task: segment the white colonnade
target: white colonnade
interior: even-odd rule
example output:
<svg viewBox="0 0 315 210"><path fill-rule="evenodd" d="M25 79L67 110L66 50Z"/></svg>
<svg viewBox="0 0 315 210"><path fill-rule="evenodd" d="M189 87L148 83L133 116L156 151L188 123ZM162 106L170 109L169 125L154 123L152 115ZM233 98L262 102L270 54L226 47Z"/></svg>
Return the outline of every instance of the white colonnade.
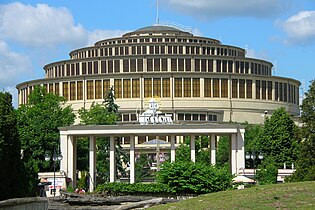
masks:
<svg viewBox="0 0 315 210"><path fill-rule="evenodd" d="M136 136L154 135L161 136L170 136L170 154L171 162L175 162L175 140L177 136L190 136L190 145L191 153L190 157L193 162L196 162L195 137L200 136L208 136L210 140L210 160L211 164L215 164L216 146L216 135L231 135L231 149L230 153L231 171L232 174L238 174L239 170L245 167L244 150L244 136L245 130L242 126L233 124L233 125L206 124L192 125L181 125L173 124L171 125L115 125L93 126L72 126L60 128L60 146L63 158L60 169L66 173L67 177L71 180L70 185L75 188L76 178L76 162L77 158L76 149L76 137L83 136L89 136L90 147L89 148L89 172L90 182L89 191L94 191L95 187L96 161L96 137L103 137L108 136L110 140L110 182L115 182L116 176L115 149L115 137L130 137L130 151L129 155L130 171L130 183L135 183L135 154L136 146L135 142Z"/></svg>

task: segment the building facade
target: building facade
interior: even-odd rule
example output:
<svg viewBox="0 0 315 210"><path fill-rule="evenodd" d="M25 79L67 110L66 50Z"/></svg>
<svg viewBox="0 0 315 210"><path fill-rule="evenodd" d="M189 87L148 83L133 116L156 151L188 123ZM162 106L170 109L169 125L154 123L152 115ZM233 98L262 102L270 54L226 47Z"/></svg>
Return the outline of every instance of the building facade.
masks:
<svg viewBox="0 0 315 210"><path fill-rule="evenodd" d="M173 115L173 121L179 123L232 122L242 122L259 123L263 122L262 114L266 112L270 114L279 107L284 107L293 116L299 115L299 90L300 82L294 79L275 76L272 75L273 64L264 60L246 57L246 50L238 47L222 44L219 40L203 37L193 36L191 33L167 26L156 25L139 29L116 38L108 39L97 42L92 46L75 50L70 53L70 59L47 64L44 68L45 72L45 78L21 83L17 85L19 97L19 104L25 104L30 93L36 85L44 86L48 92L53 92L65 97L67 104L71 104L76 112L82 107L89 108L93 101L102 102L104 96L112 85L114 88L122 123L136 123L138 115L147 108L148 98L155 98L160 103L161 111Z"/></svg>

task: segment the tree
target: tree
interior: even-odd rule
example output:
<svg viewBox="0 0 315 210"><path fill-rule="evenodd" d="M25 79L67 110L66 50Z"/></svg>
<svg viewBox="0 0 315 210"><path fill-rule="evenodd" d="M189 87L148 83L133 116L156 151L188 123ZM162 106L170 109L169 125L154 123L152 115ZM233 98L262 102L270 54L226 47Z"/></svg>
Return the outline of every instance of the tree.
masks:
<svg viewBox="0 0 315 210"><path fill-rule="evenodd" d="M301 107L302 111L301 115L301 119L303 123L302 130L303 141L301 143L301 152L298 159L296 166L297 166L296 171L291 179L293 181L306 181L315 180L315 122L315 80L312 80L308 92L305 93L305 97L302 103Z"/></svg>
<svg viewBox="0 0 315 210"><path fill-rule="evenodd" d="M18 110L18 130L21 141L23 153L23 161L28 174L24 175L29 182L27 195L35 195L37 182L37 173L41 171L47 171L51 170L52 162L48 162L44 160L45 152L48 151L54 152L54 149L59 149L59 127L68 126L74 123L75 116L70 106L64 106L65 101L63 97L50 93L46 93L45 88L37 86L29 96L27 105L21 105Z"/></svg>
<svg viewBox="0 0 315 210"><path fill-rule="evenodd" d="M81 121L80 123L84 125L108 125L115 124L118 116L118 107L115 103L115 98L113 92L113 87L108 91L102 104L98 104L93 102L89 110L83 108L79 110L79 114ZM97 183L102 183L108 181L109 175L109 149L110 145L108 137L97 137L97 167L98 179ZM116 139L117 144L116 145L116 167L120 172L124 174L125 170L123 167L123 162L127 162L127 156L123 151L119 139ZM83 154L82 150L86 147L81 145L83 144L88 145L82 141L82 144L79 140L78 144L79 148L78 153L81 159L85 161L88 160L87 153ZM78 163L78 165L86 165L83 163Z"/></svg>
<svg viewBox="0 0 315 210"><path fill-rule="evenodd" d="M258 135L256 148L262 151L265 157L271 156L274 160L277 167L282 167L285 162L289 163L293 163L296 161L299 151L299 143L297 135L296 136L297 131L297 127L294 122L284 108L278 108L273 114L270 118L266 118L265 121L263 131Z"/></svg>
<svg viewBox="0 0 315 210"><path fill-rule="evenodd" d="M19 136L17 130L17 119L16 112L12 105L12 96L7 92L0 92L0 165L2 170L0 174L0 200L22 196L24 191L21 178L22 171L21 158L20 152L21 146Z"/></svg>

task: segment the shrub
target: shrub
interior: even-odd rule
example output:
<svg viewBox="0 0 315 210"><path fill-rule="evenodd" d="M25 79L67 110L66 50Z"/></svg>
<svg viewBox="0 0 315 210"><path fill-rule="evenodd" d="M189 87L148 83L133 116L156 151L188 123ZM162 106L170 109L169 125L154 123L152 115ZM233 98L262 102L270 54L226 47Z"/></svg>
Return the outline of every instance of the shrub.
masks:
<svg viewBox="0 0 315 210"><path fill-rule="evenodd" d="M260 170L257 170L256 178L260 184L273 184L277 183L278 168L276 166L275 162L270 158L266 158L268 159L264 160L260 168Z"/></svg>
<svg viewBox="0 0 315 210"><path fill-rule="evenodd" d="M171 189L166 184L156 183L138 183L132 184L120 182L121 183L117 182L118 183L105 183L98 186L97 187L96 191L99 192L104 193L108 195L129 195L148 194L170 193L171 193Z"/></svg>
<svg viewBox="0 0 315 210"><path fill-rule="evenodd" d="M225 190L231 187L232 180L233 176L232 176L227 168L221 168L200 163L186 162L179 161L181 162L167 163L163 164L161 168L164 168L157 173L157 179L159 183L166 184L170 187L173 192L182 193L193 193L200 194L220 191Z"/></svg>

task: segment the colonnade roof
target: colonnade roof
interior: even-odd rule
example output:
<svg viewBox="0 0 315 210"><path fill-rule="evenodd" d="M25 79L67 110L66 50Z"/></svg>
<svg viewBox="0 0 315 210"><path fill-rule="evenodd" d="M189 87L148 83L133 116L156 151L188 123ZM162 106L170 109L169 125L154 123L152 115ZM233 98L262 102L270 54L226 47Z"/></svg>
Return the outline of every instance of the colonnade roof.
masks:
<svg viewBox="0 0 315 210"><path fill-rule="evenodd" d="M167 124L169 125L162 124L158 124L154 125L150 124L149 125L131 124L101 125L90 125L84 126L80 125L76 125L65 127L59 127L60 134L76 136L86 136L90 135L101 136L114 135L118 136L135 135L159 135L163 136L172 135L197 135L220 134L229 134L241 132L245 132L244 130L244 126L239 124L220 124L211 123L207 124Z"/></svg>

